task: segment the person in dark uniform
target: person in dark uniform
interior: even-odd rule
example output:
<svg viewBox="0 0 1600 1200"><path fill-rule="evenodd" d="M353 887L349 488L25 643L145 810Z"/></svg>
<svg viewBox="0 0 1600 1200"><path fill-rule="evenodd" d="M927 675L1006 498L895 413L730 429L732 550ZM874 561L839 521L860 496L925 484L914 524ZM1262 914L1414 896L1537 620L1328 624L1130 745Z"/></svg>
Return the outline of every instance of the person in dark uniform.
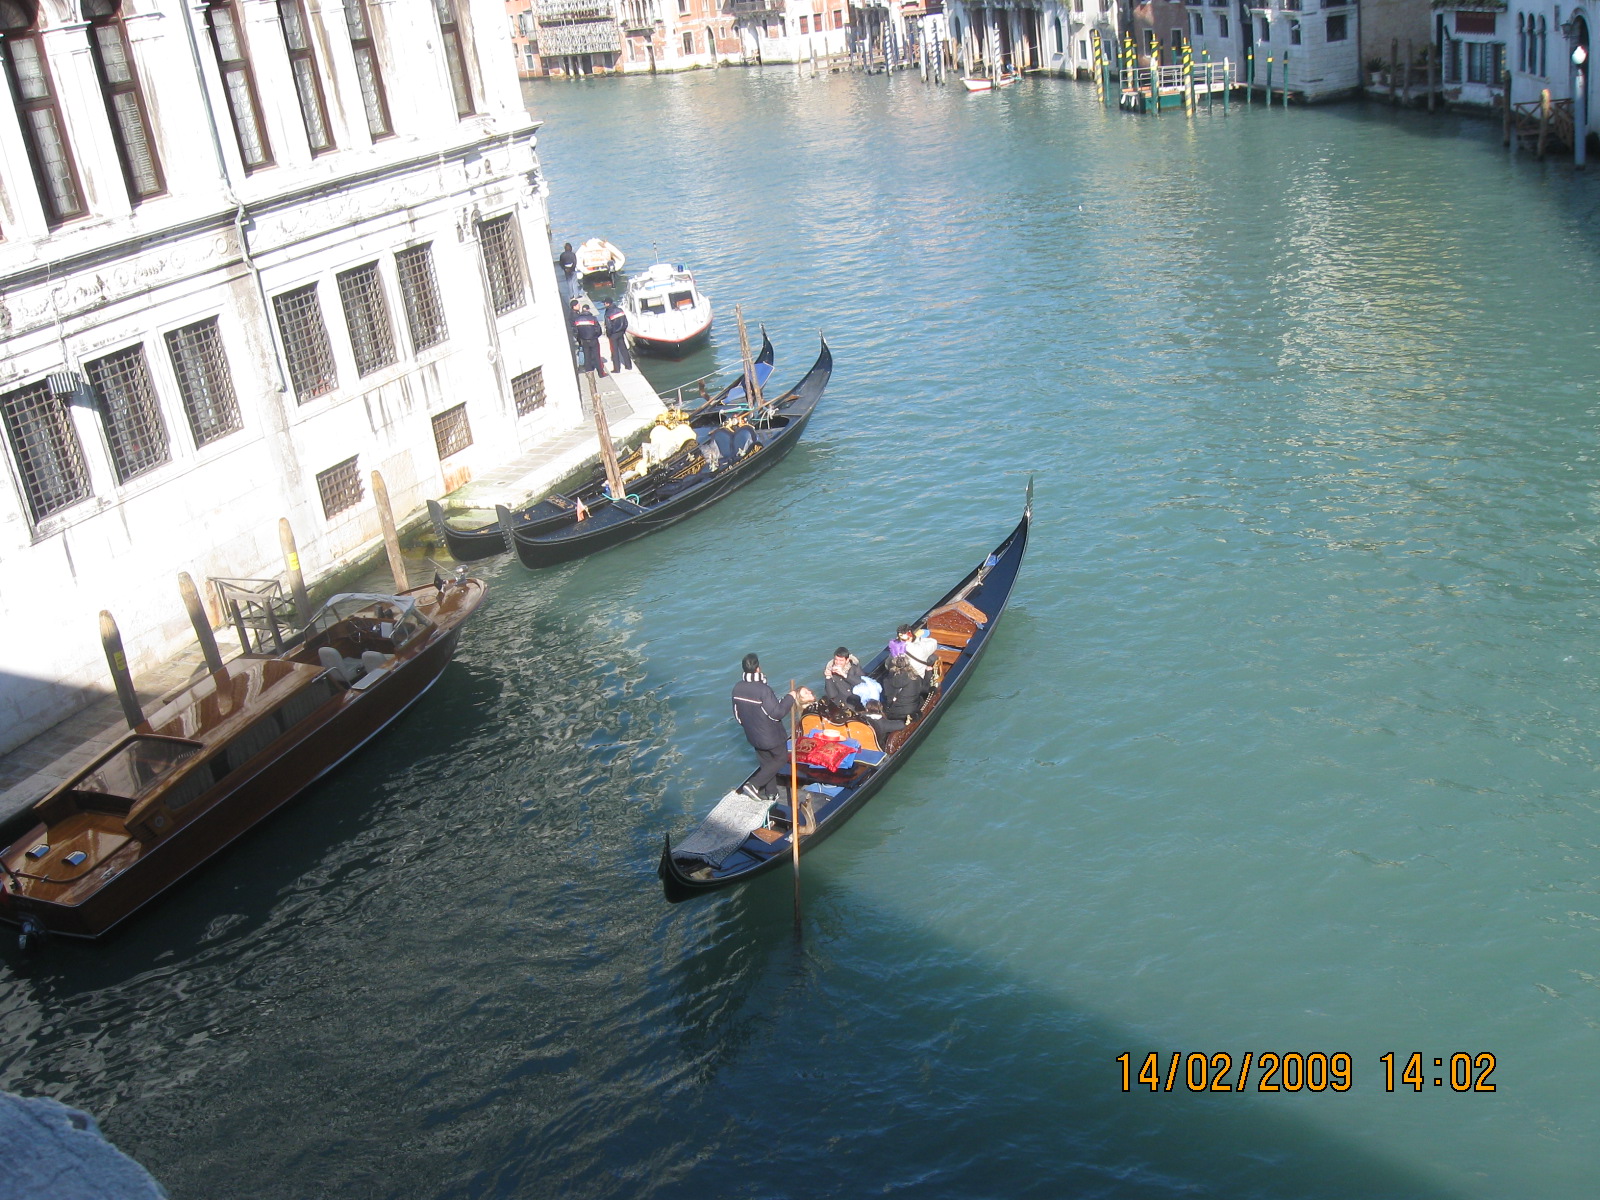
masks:
<svg viewBox="0 0 1600 1200"><path fill-rule="evenodd" d="M815 699L808 688L802 687L780 699L766 681L756 654L750 652L742 660L742 679L732 690L732 708L758 758L758 771L740 790L757 801L779 798L771 785L787 761L787 733L784 721L797 702L803 706Z"/></svg>
<svg viewBox="0 0 1600 1200"><path fill-rule="evenodd" d="M570 303L571 314L570 321L572 332L582 351L583 361L580 366L581 371L597 371L603 378L607 373L600 355L599 343L602 327L600 321L590 309L574 298Z"/></svg>
<svg viewBox="0 0 1600 1200"><path fill-rule="evenodd" d="M564 274L564 282L567 292L570 296L576 292L574 287L576 263L576 256L571 243L565 243L558 262Z"/></svg>
<svg viewBox="0 0 1600 1200"><path fill-rule="evenodd" d="M633 368L633 362L627 345L626 334L628 323L625 312L619 307L614 299L607 299L604 306L604 328L609 341L612 360L612 370L617 371Z"/></svg>

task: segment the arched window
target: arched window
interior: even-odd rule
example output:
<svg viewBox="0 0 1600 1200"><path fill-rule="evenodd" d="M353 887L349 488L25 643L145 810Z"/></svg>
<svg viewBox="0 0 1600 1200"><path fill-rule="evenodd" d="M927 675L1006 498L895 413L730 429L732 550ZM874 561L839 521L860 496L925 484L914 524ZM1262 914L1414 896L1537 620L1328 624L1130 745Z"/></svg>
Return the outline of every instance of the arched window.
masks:
<svg viewBox="0 0 1600 1200"><path fill-rule="evenodd" d="M1064 48L1063 33L1060 18L1056 17L1052 21L1053 32L1054 48L1056 53L1061 53Z"/></svg>
<svg viewBox="0 0 1600 1200"><path fill-rule="evenodd" d="M312 155L332 150L334 146L312 44L309 23L301 0L278 0L277 5L280 26L294 81L297 99Z"/></svg>
<svg viewBox="0 0 1600 1200"><path fill-rule="evenodd" d="M81 0L82 17L89 23L89 41L96 78L105 104L121 168L131 198L134 202L164 193L165 186L144 96L120 11L121 0Z"/></svg>
<svg viewBox="0 0 1600 1200"><path fill-rule="evenodd" d="M0 44L4 51L5 69L47 221L53 226L86 213L86 207L38 27L37 0L0 0Z"/></svg>
<svg viewBox="0 0 1600 1200"><path fill-rule="evenodd" d="M1517 19L1517 70L1526 72L1527 35L1525 14L1519 13Z"/></svg>
<svg viewBox="0 0 1600 1200"><path fill-rule="evenodd" d="M1538 22L1538 53L1539 63L1536 73L1541 76L1547 75L1547 63L1546 59L1547 47L1547 22L1545 17L1541 15Z"/></svg>

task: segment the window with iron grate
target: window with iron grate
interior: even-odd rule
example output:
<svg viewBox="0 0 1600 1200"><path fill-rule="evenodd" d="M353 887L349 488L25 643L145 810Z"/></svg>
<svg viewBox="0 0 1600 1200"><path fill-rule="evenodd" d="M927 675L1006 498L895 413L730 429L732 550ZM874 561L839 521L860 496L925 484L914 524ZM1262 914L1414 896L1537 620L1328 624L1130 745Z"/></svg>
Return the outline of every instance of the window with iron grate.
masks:
<svg viewBox="0 0 1600 1200"><path fill-rule="evenodd" d="M85 363L85 370L93 387L97 404L105 429L118 482L123 483L170 460L168 435L150 378L143 343L122 351Z"/></svg>
<svg viewBox="0 0 1600 1200"><path fill-rule="evenodd" d="M545 406L546 394L542 371L542 367L536 367L515 377L511 380L516 413L518 417L525 416Z"/></svg>
<svg viewBox="0 0 1600 1200"><path fill-rule="evenodd" d="M353 456L317 474L316 479L325 516L329 519L361 502L364 494L358 468L358 456Z"/></svg>
<svg viewBox="0 0 1600 1200"><path fill-rule="evenodd" d="M491 301L497 315L520 308L525 302L525 280L520 243L512 214L483 221L479 227L480 245L488 279Z"/></svg>
<svg viewBox="0 0 1600 1200"><path fill-rule="evenodd" d="M392 328L377 263L372 263L338 274L337 281L359 375L364 376L394 363L396 355Z"/></svg>
<svg viewBox="0 0 1600 1200"><path fill-rule="evenodd" d="M433 430L438 456L442 460L472 445L473 440L466 410L466 403L462 403L432 417Z"/></svg>
<svg viewBox="0 0 1600 1200"><path fill-rule="evenodd" d="M79 439L70 419L65 397L56 395L47 382L40 382L0 395L0 410L34 521L39 521L91 495Z"/></svg>
<svg viewBox="0 0 1600 1200"><path fill-rule="evenodd" d="M212 318L166 333L165 338L187 418L197 446L201 446L242 428L242 422L216 318Z"/></svg>
<svg viewBox="0 0 1600 1200"><path fill-rule="evenodd" d="M353 52L370 136L375 140L392 135L393 129L382 78L378 53L372 33L366 0L345 0L345 18Z"/></svg>
<svg viewBox="0 0 1600 1200"><path fill-rule="evenodd" d="M402 250L395 257L398 278L414 351L420 351L447 340L448 333L434 270L431 243Z"/></svg>
<svg viewBox="0 0 1600 1200"><path fill-rule="evenodd" d="M337 373L315 283L274 297L273 303L296 397L301 403L332 391L337 385Z"/></svg>

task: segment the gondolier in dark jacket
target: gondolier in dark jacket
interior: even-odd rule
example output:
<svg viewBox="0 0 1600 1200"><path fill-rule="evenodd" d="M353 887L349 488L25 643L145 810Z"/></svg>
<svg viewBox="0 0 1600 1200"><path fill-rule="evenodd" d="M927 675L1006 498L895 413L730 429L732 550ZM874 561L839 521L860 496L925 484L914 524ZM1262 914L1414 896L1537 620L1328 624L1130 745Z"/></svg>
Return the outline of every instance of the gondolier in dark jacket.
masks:
<svg viewBox="0 0 1600 1200"><path fill-rule="evenodd" d="M572 332L580 347L583 357L579 370L586 371L596 370L603 378L607 373L600 356L599 341L602 329L601 323L592 310L575 298L570 303L571 314L569 318Z"/></svg>
<svg viewBox="0 0 1600 1200"><path fill-rule="evenodd" d="M742 679L732 690L732 708L758 758L759 767L755 775L740 790L754 799L778 799L771 786L787 760L787 734L785 719L798 701L802 706L815 698L808 688L802 687L789 693L780 700L761 672L758 656L752 653L745 656L742 663Z"/></svg>
<svg viewBox="0 0 1600 1200"><path fill-rule="evenodd" d="M609 340L613 372L633 368L633 362L627 345L626 334L628 322L625 312L619 307L614 299L607 299L604 306L604 329Z"/></svg>

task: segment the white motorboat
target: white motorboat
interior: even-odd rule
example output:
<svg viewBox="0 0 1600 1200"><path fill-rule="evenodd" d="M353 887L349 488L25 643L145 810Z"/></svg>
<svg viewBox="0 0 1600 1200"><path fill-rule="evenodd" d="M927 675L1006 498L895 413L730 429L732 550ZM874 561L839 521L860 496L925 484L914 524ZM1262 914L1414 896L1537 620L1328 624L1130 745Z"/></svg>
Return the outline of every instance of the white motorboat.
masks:
<svg viewBox="0 0 1600 1200"><path fill-rule="evenodd" d="M624 300L631 344L636 353L675 356L683 354L707 338L712 324L712 304L698 289L691 272L681 264L657 263L630 279Z"/></svg>

